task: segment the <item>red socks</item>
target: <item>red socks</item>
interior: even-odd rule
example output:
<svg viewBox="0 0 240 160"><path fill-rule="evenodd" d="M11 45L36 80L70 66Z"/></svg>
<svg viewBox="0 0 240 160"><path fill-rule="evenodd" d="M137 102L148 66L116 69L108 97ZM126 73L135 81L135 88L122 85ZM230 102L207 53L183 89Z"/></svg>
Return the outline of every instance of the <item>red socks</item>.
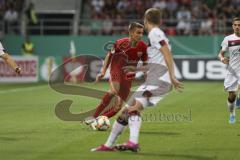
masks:
<svg viewBox="0 0 240 160"><path fill-rule="evenodd" d="M107 92L103 97L101 102L97 107L95 112L93 116L95 117L93 118L97 118L101 113L109 104L111 100L114 96L114 95Z"/></svg>

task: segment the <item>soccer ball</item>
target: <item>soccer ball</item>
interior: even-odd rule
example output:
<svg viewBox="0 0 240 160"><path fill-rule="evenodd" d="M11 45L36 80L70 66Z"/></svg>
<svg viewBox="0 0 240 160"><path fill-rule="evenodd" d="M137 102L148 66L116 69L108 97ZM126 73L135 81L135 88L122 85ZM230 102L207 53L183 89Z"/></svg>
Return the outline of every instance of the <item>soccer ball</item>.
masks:
<svg viewBox="0 0 240 160"><path fill-rule="evenodd" d="M108 118L109 117L104 116L100 116L96 118L96 119L91 125L94 130L102 131L106 131L109 127L110 129L110 122Z"/></svg>

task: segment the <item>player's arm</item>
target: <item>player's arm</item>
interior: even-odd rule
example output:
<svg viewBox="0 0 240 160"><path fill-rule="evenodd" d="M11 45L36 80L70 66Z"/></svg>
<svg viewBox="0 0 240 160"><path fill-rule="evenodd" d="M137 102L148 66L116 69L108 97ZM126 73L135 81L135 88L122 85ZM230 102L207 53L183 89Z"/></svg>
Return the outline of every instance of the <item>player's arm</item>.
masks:
<svg viewBox="0 0 240 160"><path fill-rule="evenodd" d="M105 58L104 61L103 66L101 70L101 74L105 75L108 67L109 67L110 63L110 60L112 56L112 54L110 51Z"/></svg>
<svg viewBox="0 0 240 160"><path fill-rule="evenodd" d="M225 57L225 53L228 49L228 39L225 37L221 44L221 49L218 55L218 57L222 63L227 64L229 63L229 58L227 57Z"/></svg>
<svg viewBox="0 0 240 160"><path fill-rule="evenodd" d="M219 60L223 63L226 64L230 63L229 62L229 58L227 57L225 57L225 51L221 50L218 55Z"/></svg>
<svg viewBox="0 0 240 160"><path fill-rule="evenodd" d="M167 45L168 44L164 44L160 49L161 53L163 54L166 64L168 68L170 79L173 85L176 90L181 91L183 88L183 84L176 79L174 72L174 62L172 54L169 49Z"/></svg>
<svg viewBox="0 0 240 160"><path fill-rule="evenodd" d="M20 74L21 73L21 69L16 63L11 56L7 53L4 54L0 56L2 57L0 58L4 59L9 66L14 69L17 74Z"/></svg>
<svg viewBox="0 0 240 160"><path fill-rule="evenodd" d="M109 68L111 57L112 57L112 53L110 51L105 58L104 61L103 66L100 73L98 74L96 78L96 82L98 82L105 76L108 66Z"/></svg>

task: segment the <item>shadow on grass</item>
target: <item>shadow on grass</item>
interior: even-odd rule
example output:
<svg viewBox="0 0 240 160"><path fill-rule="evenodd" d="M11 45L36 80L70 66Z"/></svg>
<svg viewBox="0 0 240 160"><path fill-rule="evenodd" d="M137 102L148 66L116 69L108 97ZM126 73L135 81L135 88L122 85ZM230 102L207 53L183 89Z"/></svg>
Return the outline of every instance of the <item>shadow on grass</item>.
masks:
<svg viewBox="0 0 240 160"><path fill-rule="evenodd" d="M173 136L180 135L180 133L174 132L164 132L150 131L141 131L140 134L143 135L158 135L169 136Z"/></svg>
<svg viewBox="0 0 240 160"><path fill-rule="evenodd" d="M208 156L195 155L179 154L172 154L156 153L140 153L142 152L138 153L135 155L146 157L146 158L149 157L156 157L156 159L160 159L169 158L179 160L183 160L181 159L188 160L217 160L217 157L216 156L212 157ZM130 152L123 152L126 154L133 154Z"/></svg>
<svg viewBox="0 0 240 160"><path fill-rule="evenodd" d="M22 139L20 138L7 137L0 137L0 142L3 141L16 141Z"/></svg>

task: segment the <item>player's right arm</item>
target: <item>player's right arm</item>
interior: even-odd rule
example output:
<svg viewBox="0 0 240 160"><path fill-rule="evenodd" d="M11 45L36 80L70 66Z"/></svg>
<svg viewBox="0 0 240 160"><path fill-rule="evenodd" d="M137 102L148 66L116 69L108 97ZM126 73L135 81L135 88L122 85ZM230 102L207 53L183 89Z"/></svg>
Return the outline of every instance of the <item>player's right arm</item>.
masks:
<svg viewBox="0 0 240 160"><path fill-rule="evenodd" d="M20 74L21 72L21 68L19 67L18 66L11 56L7 53L5 53L1 55L1 58L4 59L9 66L14 69L17 74Z"/></svg>
<svg viewBox="0 0 240 160"><path fill-rule="evenodd" d="M224 38L223 42L222 40L221 48L220 53L219 51L218 57L221 62L225 64L228 64L229 62L229 58L227 57L225 57L225 52L227 51L228 47L228 42L226 38Z"/></svg>
<svg viewBox="0 0 240 160"><path fill-rule="evenodd" d="M221 50L218 55L218 57L221 62L225 64L228 64L229 62L229 58L224 56L225 53L226 52Z"/></svg>
<svg viewBox="0 0 240 160"><path fill-rule="evenodd" d="M95 83L96 82L98 82L105 76L108 66L109 68L110 62L112 55L113 50L112 50L108 53L107 54L107 55L104 60L103 66L100 73L97 75Z"/></svg>
<svg viewBox="0 0 240 160"><path fill-rule="evenodd" d="M228 48L228 43L225 37L221 45L221 49L218 55L219 60L223 63L226 64L230 63L229 62L229 58L227 57L225 57L225 53Z"/></svg>

